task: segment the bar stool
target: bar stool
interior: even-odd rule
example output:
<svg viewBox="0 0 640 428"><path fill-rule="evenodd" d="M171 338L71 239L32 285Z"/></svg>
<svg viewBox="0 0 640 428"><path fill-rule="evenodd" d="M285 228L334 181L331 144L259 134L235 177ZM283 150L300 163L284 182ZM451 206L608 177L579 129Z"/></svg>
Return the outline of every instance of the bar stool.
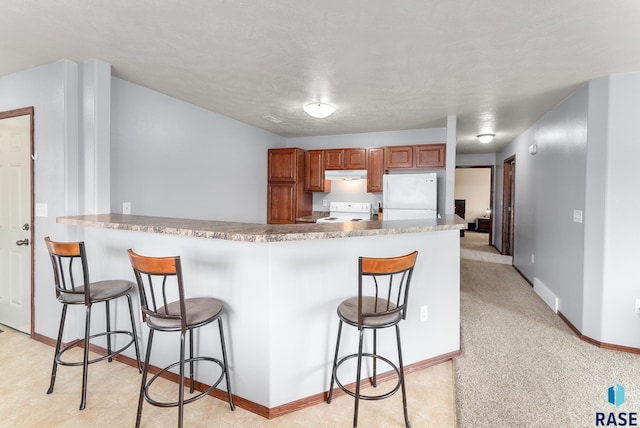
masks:
<svg viewBox="0 0 640 428"><path fill-rule="evenodd" d="M405 426L410 427L408 415L399 325L400 321L405 319L411 278L418 252L414 252L403 256L388 258L377 258L359 257L358 296L344 300L338 307L339 325L330 386L326 403L331 404L334 383L347 394L355 398L354 421L352 426L357 427L359 400L378 400L390 397L401 388L402 392ZM398 377L397 383L393 389L383 394L375 395L364 395L360 393L361 383L362 357L372 358L372 373L371 382L373 386L377 387L377 360L382 360L391 367ZM377 354L377 330L395 326L398 357L397 365L385 357ZM357 353L350 354L338 359L343 322L359 329L359 341ZM340 365L353 358L357 359L355 391L349 389L341 383L337 376L337 372ZM373 332L373 353L363 352L364 331L369 329Z"/></svg>
<svg viewBox="0 0 640 428"><path fill-rule="evenodd" d="M136 427L140 426L143 402L145 398L150 404L161 407L178 407L178 426L183 427L183 406L206 395L220 384L223 378L226 378L228 400L231 410L235 410L232 395L222 321L224 306L218 299L207 297L185 298L180 257L148 257L137 254L129 248L128 252L140 291L143 322L149 327L149 334L138 405ZM147 382L148 371L153 339L155 331L168 332L180 332L180 360L163 368ZM193 358L193 330L217 320L218 324L223 362L216 358L201 356ZM190 393L194 393L194 365L195 361L207 361L216 363L222 369L219 378L208 388L197 395L185 400L184 395L184 385L185 381L184 370L185 363L189 363L189 379ZM175 366L179 366L178 402L159 402L150 397L149 390L154 381L160 376ZM185 334L189 331L189 358L185 360ZM179 300L168 301L177 293ZM175 277L172 281L169 277Z"/></svg>
<svg viewBox="0 0 640 428"><path fill-rule="evenodd" d="M50 386L46 394L51 394L54 389L58 365L73 366L83 366L81 403L80 410L84 409L86 405L86 395L88 372L88 365L106 359L111 362L113 356L121 353L133 344L135 348L138 370L142 371L134 317L130 293L134 290L135 284L125 280L109 280L94 282L90 282L84 242L54 242L48 237L44 238L52 262L57 299L63 306L52 370ZM84 305L86 309L86 316L84 338L75 340L63 346L62 341L64 327L68 305ZM128 302L131 325L131 331L117 330L111 332L110 319L110 301L126 295ZM106 331L91 335L91 315L92 305L103 301L106 306ZM90 339L106 336L107 349L106 355L89 360ZM81 344L85 348L82 362L72 361L62 361L63 354L70 349ZM117 350L112 350L111 336L127 335L131 338L126 344ZM79 266L73 262L79 260Z"/></svg>

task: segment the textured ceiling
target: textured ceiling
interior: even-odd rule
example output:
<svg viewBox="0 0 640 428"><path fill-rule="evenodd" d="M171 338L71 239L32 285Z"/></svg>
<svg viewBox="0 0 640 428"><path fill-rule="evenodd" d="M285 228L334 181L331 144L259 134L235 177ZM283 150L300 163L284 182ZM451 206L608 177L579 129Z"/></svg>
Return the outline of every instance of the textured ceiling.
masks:
<svg viewBox="0 0 640 428"><path fill-rule="evenodd" d="M195 0L185 1L105 0L0 0L0 76L63 59L78 61L98 59L111 63L113 75L286 137L382 131L446 126L446 115L458 116L458 153L492 152L513 139L582 83L607 74L640 71L640 0L561 0L454 0L339 0L310 1L294 0ZM334 104L338 111L326 119L312 119L303 112L302 105L316 99ZM488 132L497 134L493 144L478 145L475 135ZM282 123L273 123L264 116L279 118Z"/></svg>

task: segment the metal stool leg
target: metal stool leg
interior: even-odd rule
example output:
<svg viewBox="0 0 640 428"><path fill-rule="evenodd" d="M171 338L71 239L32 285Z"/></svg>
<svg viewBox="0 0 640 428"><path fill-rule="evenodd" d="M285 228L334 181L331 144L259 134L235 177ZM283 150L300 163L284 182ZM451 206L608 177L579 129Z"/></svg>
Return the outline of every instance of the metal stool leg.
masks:
<svg viewBox="0 0 640 428"><path fill-rule="evenodd" d="M91 304L86 307L85 335L84 348L83 367L82 396L79 410L84 410L86 406L86 395L88 372L89 351L90 343L90 332L91 310Z"/></svg>
<svg viewBox="0 0 640 428"><path fill-rule="evenodd" d="M354 420L353 427L357 428L358 413L359 405L360 393L361 379L362 357L363 345L364 333L364 329L360 329L359 334L359 341L357 361L356 382L355 401L354 416Z"/></svg>
<svg viewBox="0 0 640 428"><path fill-rule="evenodd" d="M222 317L218 317L218 322L221 345L224 366L226 379L228 398L231 410L235 410L235 406L233 402L229 368L227 357L223 328L222 321Z"/></svg>
<svg viewBox="0 0 640 428"><path fill-rule="evenodd" d="M180 357L179 380L179 400L178 405L179 409L178 414L179 412L178 418L179 416L178 427L183 428L183 418L184 396L184 380L185 340L185 333L181 331L180 344Z"/></svg>
<svg viewBox="0 0 640 428"><path fill-rule="evenodd" d="M372 383L373 387L377 387L377 358L373 357L373 370ZM377 355L377 329L373 329L373 356Z"/></svg>
<svg viewBox="0 0 640 428"><path fill-rule="evenodd" d="M53 392L56 378L57 368L57 358L60 351L61 346L64 327L68 305L63 303L63 307L61 315L61 319L60 323L59 330L53 362L52 372L51 377L50 386L46 394L50 394Z"/></svg>
<svg viewBox="0 0 640 428"><path fill-rule="evenodd" d="M190 393L192 394L194 391L194 381L193 374L194 370L193 353L193 329L189 331L189 339L190 357L189 355L190 361L189 367L190 387Z"/></svg>
<svg viewBox="0 0 640 428"><path fill-rule="evenodd" d="M108 362L112 362L113 358L111 356L112 352L111 347L111 338L110 331L111 333L110 324L110 311L109 300L105 301L106 309L105 314L106 312L106 327L107 335L106 333L107 345L107 355L110 355L109 359L108 357Z"/></svg>
<svg viewBox="0 0 640 428"><path fill-rule="evenodd" d="M404 415L406 428L410 428L410 424L408 415L407 402L405 383L404 370L402 356L401 344L400 335L399 325L397 323L395 326L396 332L398 353L399 363L399 372L402 394Z"/></svg>
<svg viewBox="0 0 640 428"><path fill-rule="evenodd" d="M146 383L148 372L150 358L154 333L154 329L150 329L149 332L147 347L146 355L143 368L141 385L138 404L136 424L136 428L139 428L141 420L142 410L146 387L147 389Z"/></svg>
<svg viewBox="0 0 640 428"><path fill-rule="evenodd" d="M128 301L129 310L132 329L132 333L134 337L134 344L137 362L139 373L142 373L142 365L140 355L140 349L138 341L137 331L136 329L132 301L131 297L128 293L126 296Z"/></svg>
<svg viewBox="0 0 640 428"><path fill-rule="evenodd" d="M332 396L335 377L336 375L335 370L336 372L336 366L338 358L340 340L341 336L341 332L343 323L340 319L337 338L335 351L334 358L334 362L332 368L330 385L327 400L326 399L327 405L331 403Z"/></svg>

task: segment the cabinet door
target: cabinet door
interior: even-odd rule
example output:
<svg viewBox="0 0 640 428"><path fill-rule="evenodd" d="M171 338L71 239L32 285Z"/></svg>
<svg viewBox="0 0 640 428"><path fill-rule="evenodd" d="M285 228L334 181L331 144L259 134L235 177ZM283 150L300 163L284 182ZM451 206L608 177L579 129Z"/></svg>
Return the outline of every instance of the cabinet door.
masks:
<svg viewBox="0 0 640 428"><path fill-rule="evenodd" d="M270 224L289 224L295 222L296 208L296 183L268 183L268 199L267 222Z"/></svg>
<svg viewBox="0 0 640 428"><path fill-rule="evenodd" d="M296 182L297 162L297 155L298 149L294 148L285 148L283 149L269 149L268 154L268 181L287 182Z"/></svg>
<svg viewBox="0 0 640 428"><path fill-rule="evenodd" d="M383 192L384 156L384 152L383 148L369 148L367 151L367 192Z"/></svg>
<svg viewBox="0 0 640 428"><path fill-rule="evenodd" d="M394 169L413 168L413 162L414 146L392 146L388 147L384 147L384 153L385 169Z"/></svg>
<svg viewBox="0 0 640 428"><path fill-rule="evenodd" d="M350 170L351 169L367 169L367 149L363 148L354 148L350 149L344 149L344 169Z"/></svg>
<svg viewBox="0 0 640 428"><path fill-rule="evenodd" d="M331 183L324 178L324 150L312 150L305 152L305 191L320 192L329 192L331 188Z"/></svg>
<svg viewBox="0 0 640 428"><path fill-rule="evenodd" d="M324 151L324 168L328 170L340 170L344 169L345 159L345 149L328 149Z"/></svg>
<svg viewBox="0 0 640 428"><path fill-rule="evenodd" d="M445 166L445 144L433 144L431 145L421 145L415 146L415 167L419 169L444 168Z"/></svg>

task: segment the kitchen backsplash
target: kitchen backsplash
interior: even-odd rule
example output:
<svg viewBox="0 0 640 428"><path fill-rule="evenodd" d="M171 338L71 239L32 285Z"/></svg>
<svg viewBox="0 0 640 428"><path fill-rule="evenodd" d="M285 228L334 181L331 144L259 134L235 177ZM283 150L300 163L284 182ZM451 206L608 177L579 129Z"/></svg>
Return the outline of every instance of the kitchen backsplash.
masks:
<svg viewBox="0 0 640 428"><path fill-rule="evenodd" d="M313 211L328 211L330 202L364 202L371 203L372 207L372 211L377 213L378 204L382 202L382 193L366 193L367 181L363 179L359 180L347 181L333 181L331 185L331 192L327 193L323 193L313 192ZM323 201L326 201L326 206L323 205Z"/></svg>

